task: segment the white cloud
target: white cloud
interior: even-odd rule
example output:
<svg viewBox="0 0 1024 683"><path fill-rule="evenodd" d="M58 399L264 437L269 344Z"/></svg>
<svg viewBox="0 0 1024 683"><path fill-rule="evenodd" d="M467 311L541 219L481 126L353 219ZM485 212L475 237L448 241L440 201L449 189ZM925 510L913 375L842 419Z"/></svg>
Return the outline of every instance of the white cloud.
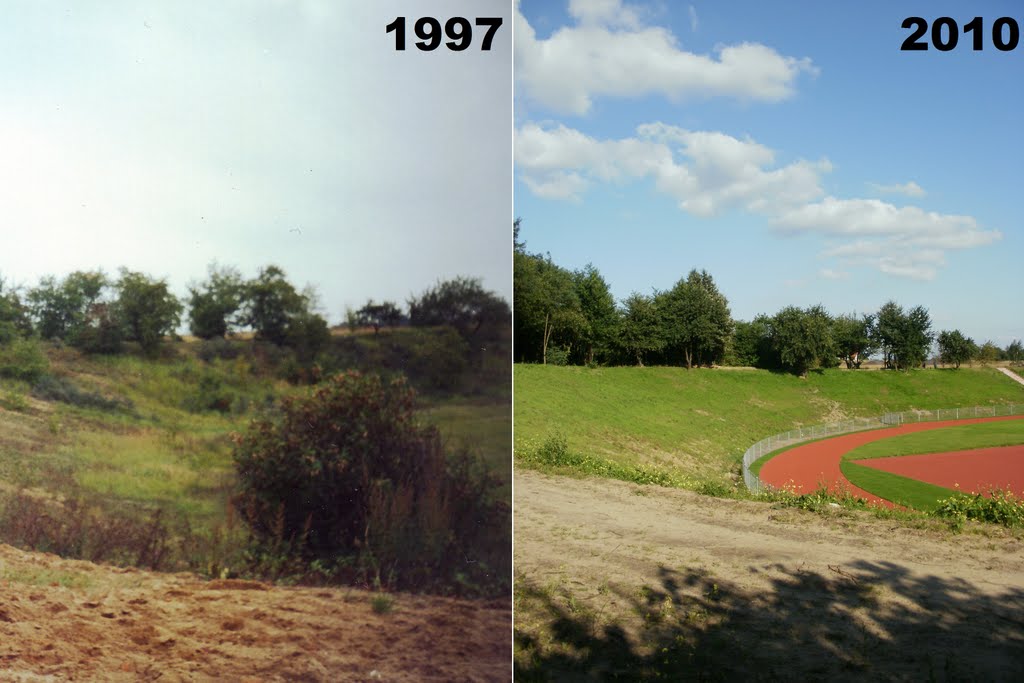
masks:
<svg viewBox="0 0 1024 683"><path fill-rule="evenodd" d="M675 36L663 28L643 25L637 12L624 6L619 0L571 0L569 10L577 24L559 29L546 39L540 39L517 7L515 17L515 68L517 91L543 106L561 112L584 114L589 110L594 97L635 97L655 93L671 98L724 96L773 102L788 98L793 94L796 80L801 73L816 75L818 71L809 58L784 57L770 47L755 43L743 43L717 47L714 55L695 54L681 48Z"/></svg>
<svg viewBox="0 0 1024 683"><path fill-rule="evenodd" d="M580 201L580 197L589 185L588 181L575 172L557 171L547 175L544 179L540 180L524 175L523 180L534 194L545 199Z"/></svg>
<svg viewBox="0 0 1024 683"><path fill-rule="evenodd" d="M749 138L742 139L715 131L692 131L658 122L638 125L635 137L602 141L562 124L544 127L532 122L519 127L514 136L514 158L522 179L533 194L545 198L577 201L596 184L651 179L658 190L676 200L680 208L695 216L711 216L731 208L770 216L772 226L779 234L816 236L831 241L820 256L871 267L889 275L925 280L934 278L945 262L944 252L986 246L1003 238L999 231L983 229L972 216L930 212L914 206L898 206L878 199L822 197L821 176L832 169L828 160L800 160L777 167L773 150ZM846 277L843 270L825 267L819 274L826 278Z"/></svg>
<svg viewBox="0 0 1024 683"><path fill-rule="evenodd" d="M698 16L695 8L693 5L689 5L688 8L689 17L690 21L691 31L696 32L698 29L699 22L698 21Z"/></svg>
<svg viewBox="0 0 1024 683"><path fill-rule="evenodd" d="M849 278L849 273L844 271L839 271L828 268L823 268L819 270L819 276L828 280L844 280Z"/></svg>
<svg viewBox="0 0 1024 683"><path fill-rule="evenodd" d="M774 226L784 233L816 233L831 236L869 237L882 238L904 247L925 247L947 249L962 249L986 245L1001 239L1001 232L981 230L973 217L968 216L927 212L917 207L909 206L900 207L875 199L839 199L829 196L818 202L804 205L782 214L772 222Z"/></svg>
<svg viewBox="0 0 1024 683"><path fill-rule="evenodd" d="M945 252L986 246L1002 239L1002 232L980 228L973 217L929 212L910 206L899 207L874 199L839 199L827 197L820 202L806 205L780 216L773 223L781 232L819 234L827 237L853 240L833 244L821 252L821 257L841 259L844 263L868 266L890 275L921 280L932 280L946 263Z"/></svg>
<svg viewBox="0 0 1024 683"><path fill-rule="evenodd" d="M881 272L896 276L925 281L932 280L936 277L939 267L945 265L945 260L943 252L936 250L903 251L893 250L894 251L877 259L876 266Z"/></svg>
<svg viewBox="0 0 1024 683"><path fill-rule="evenodd" d="M617 140L598 140L562 124L545 128L529 122L516 131L514 146L515 161L524 181L535 194L549 198L578 199L593 181L618 182L651 177L657 188L677 200L682 209L695 215L710 216L733 206L757 212L772 213L821 196L819 176L831 168L827 160L812 162L802 160L774 169L774 154L772 150L748 138L742 140L719 132L691 131L661 123L638 125L636 136Z"/></svg>
<svg viewBox="0 0 1024 683"><path fill-rule="evenodd" d="M920 198L926 195L925 190L914 181L910 181L904 184L898 184L884 185L876 183L868 183L869 186L877 192L887 194L901 194L910 197Z"/></svg>

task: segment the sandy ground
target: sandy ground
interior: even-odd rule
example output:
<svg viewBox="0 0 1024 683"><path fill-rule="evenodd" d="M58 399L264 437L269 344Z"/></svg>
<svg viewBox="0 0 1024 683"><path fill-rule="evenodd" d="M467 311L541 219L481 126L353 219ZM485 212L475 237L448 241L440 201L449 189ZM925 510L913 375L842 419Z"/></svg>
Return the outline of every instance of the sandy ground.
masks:
<svg viewBox="0 0 1024 683"><path fill-rule="evenodd" d="M874 517L871 513L828 507L821 513L775 508L769 504L704 497L693 493L598 479L575 480L519 470L515 471L515 615L517 680L645 679L696 680L1024 680L1024 535L997 527L970 526L957 535L939 522L911 523Z"/></svg>
<svg viewBox="0 0 1024 683"><path fill-rule="evenodd" d="M107 567L18 550L0 543L0 681L320 681L508 681L512 674L511 609L508 600L485 602L394 594L391 612L379 613L372 608L374 594L358 590L278 587L238 580L201 581L189 575L170 575Z"/></svg>

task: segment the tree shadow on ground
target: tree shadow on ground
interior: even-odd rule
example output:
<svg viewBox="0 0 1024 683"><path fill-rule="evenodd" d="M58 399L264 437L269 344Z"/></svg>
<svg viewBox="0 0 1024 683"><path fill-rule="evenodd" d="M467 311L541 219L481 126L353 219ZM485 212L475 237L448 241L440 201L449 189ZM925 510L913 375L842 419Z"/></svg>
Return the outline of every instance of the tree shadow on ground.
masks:
<svg viewBox="0 0 1024 683"><path fill-rule="evenodd" d="M914 574L893 562L863 562L830 567L822 573L778 565L750 569L751 575L768 573L769 591L756 593L718 581L702 570L659 568L657 586L642 586L638 589L605 588L596 599L583 600L561 587L543 587L521 579L516 586L516 681L629 680L870 680L999 681L1024 680L1024 590L1010 587L993 596L966 581Z"/></svg>

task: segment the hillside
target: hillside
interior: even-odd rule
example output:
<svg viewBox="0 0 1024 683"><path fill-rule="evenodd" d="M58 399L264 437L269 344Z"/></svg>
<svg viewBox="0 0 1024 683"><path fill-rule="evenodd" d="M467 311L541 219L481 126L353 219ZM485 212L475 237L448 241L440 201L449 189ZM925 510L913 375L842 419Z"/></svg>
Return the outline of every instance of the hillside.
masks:
<svg viewBox="0 0 1024 683"><path fill-rule="evenodd" d="M307 393L313 374L280 349L246 340L167 343L155 359L132 352L110 356L86 355L64 346L39 343L44 370L34 379L0 377L0 680L478 680L507 680L510 673L510 529L494 529L494 538L507 538L505 556L482 568L468 567L458 577L440 576L422 586L436 597L397 589L387 574L372 579L364 569L344 577L254 554L230 499L235 488L231 436L284 397ZM511 474L508 451L511 428L510 385L500 340L486 359L474 354L448 330L440 328L337 337L321 359L324 373L353 368L389 376L405 373L418 391L416 419L437 425L451 452L464 448L495 478L494 498L510 502Z"/></svg>
<svg viewBox="0 0 1024 683"><path fill-rule="evenodd" d="M627 367L593 368L516 365L514 369L515 446L517 453L540 447L551 435L563 434L570 451L614 462L655 467L693 479L716 482L736 481L742 451L763 437L797 427L897 411L1024 402L1024 388L992 369L926 370L907 373L836 370L813 372L804 380L789 374L749 369L686 369L670 367Z"/></svg>

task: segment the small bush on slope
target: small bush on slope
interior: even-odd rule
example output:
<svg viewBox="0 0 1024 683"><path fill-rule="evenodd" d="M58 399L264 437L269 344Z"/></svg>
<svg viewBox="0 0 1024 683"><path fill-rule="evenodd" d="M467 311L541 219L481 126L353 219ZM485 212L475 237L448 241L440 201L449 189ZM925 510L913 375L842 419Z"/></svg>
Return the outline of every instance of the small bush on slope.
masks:
<svg viewBox="0 0 1024 683"><path fill-rule="evenodd" d="M378 377L351 372L333 376L307 395L283 399L279 412L254 418L246 434L235 436L234 456L240 489L233 502L257 540L256 561L293 573L297 561L326 576L352 580L380 580L396 588L457 589L472 586L487 592L503 588L509 580L510 514L507 504L490 498L497 482L465 454L448 458L436 428L420 425L413 417L414 394L402 379L386 384Z"/></svg>

